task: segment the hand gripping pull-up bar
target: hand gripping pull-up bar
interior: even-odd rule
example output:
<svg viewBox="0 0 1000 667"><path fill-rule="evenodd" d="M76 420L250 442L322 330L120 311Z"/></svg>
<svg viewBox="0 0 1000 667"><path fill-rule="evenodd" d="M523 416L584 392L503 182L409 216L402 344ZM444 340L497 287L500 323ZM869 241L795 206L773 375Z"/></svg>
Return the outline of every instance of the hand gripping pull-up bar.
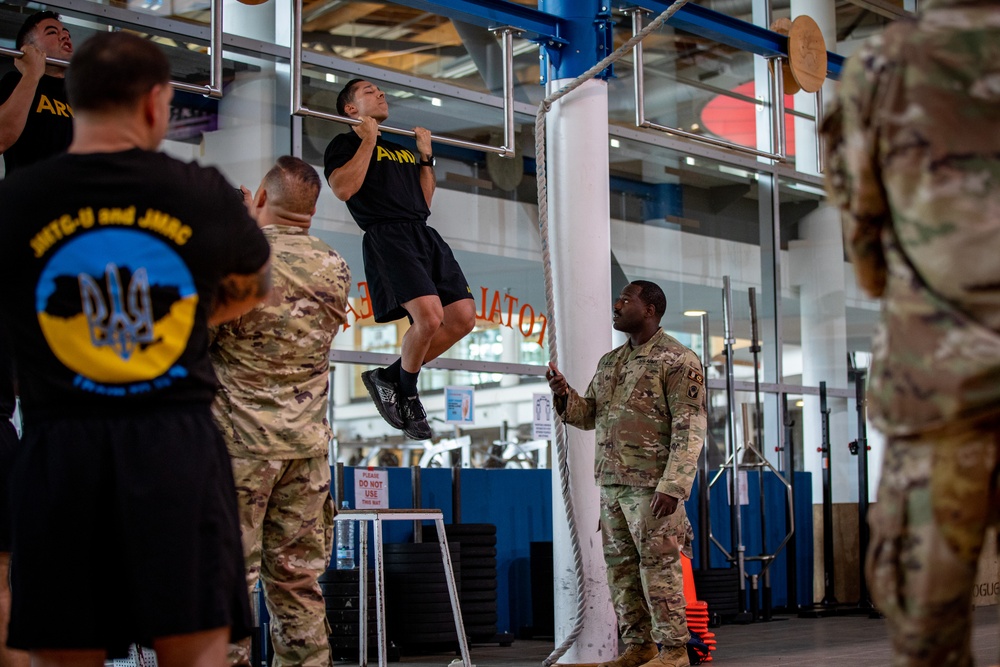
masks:
<svg viewBox="0 0 1000 667"><path fill-rule="evenodd" d="M495 154L505 158L513 158L515 154L514 139L513 82L513 35L522 31L511 26L491 27L491 31L500 36L503 56L503 87L504 141L501 147L449 137L431 134L432 142L476 150ZM302 29L303 0L293 0L292 7L291 101L293 115L304 117L313 117L358 126L362 121L335 114L313 110L304 105L302 101L303 40ZM379 125L380 131L412 137L416 136L413 130L383 125Z"/></svg>

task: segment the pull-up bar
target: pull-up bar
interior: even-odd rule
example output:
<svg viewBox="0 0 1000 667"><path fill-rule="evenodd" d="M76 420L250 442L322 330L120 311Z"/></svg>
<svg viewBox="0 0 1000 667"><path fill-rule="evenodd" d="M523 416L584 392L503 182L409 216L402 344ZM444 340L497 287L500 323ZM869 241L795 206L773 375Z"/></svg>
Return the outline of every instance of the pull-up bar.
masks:
<svg viewBox="0 0 1000 667"><path fill-rule="evenodd" d="M514 137L513 81L513 34L522 32L510 25L490 29L496 34L500 34L503 58L503 91L504 137L503 146L496 146L439 135L431 134L432 142L493 153L506 158L511 158L515 156ZM304 117L313 117L358 126L362 121L335 114L313 110L304 105L302 101L303 39L302 28L303 0L293 0L292 5L291 102L293 115ZM381 125L379 129L384 132L412 137L416 136L413 130Z"/></svg>
<svg viewBox="0 0 1000 667"><path fill-rule="evenodd" d="M209 45L210 59L210 83L206 85L197 85L171 80L170 84L174 89L206 96L211 98L218 99L222 97L222 77L223 73L222 54L223 32L223 0L211 0L210 39ZM24 53L19 50L0 47L0 54L17 59L23 57ZM55 58L45 57L45 63L49 65L65 68L69 66L70 61ZM98 19L104 16L74 7L75 12Z"/></svg>
<svg viewBox="0 0 1000 667"><path fill-rule="evenodd" d="M774 66L769 69L769 80L771 92L772 152L752 148L731 142L655 123L645 118L645 111L643 61L643 48L641 40L634 45L633 69L636 118L635 122L638 127L657 130L669 134L686 138L694 141L782 162L786 159L786 145L784 115L784 89L781 71L781 56L768 56L774 60ZM639 8L631 8L627 11L631 14L633 34L639 33L642 29L643 14L646 10Z"/></svg>

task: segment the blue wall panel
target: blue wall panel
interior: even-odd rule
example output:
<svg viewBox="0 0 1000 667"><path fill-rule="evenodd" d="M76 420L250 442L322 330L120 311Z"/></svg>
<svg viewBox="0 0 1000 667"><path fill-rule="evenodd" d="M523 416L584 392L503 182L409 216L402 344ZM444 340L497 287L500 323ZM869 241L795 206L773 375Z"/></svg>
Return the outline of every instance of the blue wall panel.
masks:
<svg viewBox="0 0 1000 667"><path fill-rule="evenodd" d="M796 582L798 605L812 605L813 557L813 532L812 507L810 503L797 502L795 510ZM786 488L769 472L764 474L765 519L766 529L766 551L772 554L786 536ZM742 535L746 556L758 556L762 551L758 472L749 470L747 478L749 504L741 506ZM730 514L727 472L711 489L710 502L711 530L714 537L726 550L731 552ZM786 545L770 567L772 602L775 607L788 606L788 591L787 574L788 550ZM695 530L694 565L700 568L700 543L698 525L698 482L696 481L691 498L685 505ZM723 568L729 566L723 553L715 544L711 544L709 558L710 568ZM811 490L811 472L796 472L794 482L796 489ZM745 564L748 575L761 572L761 563L752 561Z"/></svg>
<svg viewBox="0 0 1000 667"><path fill-rule="evenodd" d="M552 540L552 477L551 470L461 469L460 523L492 523L497 526L498 606L498 631L517 634L521 628L531 624L530 542ZM812 505L807 502L796 506L797 581L799 605L812 603L813 549ZM446 524L452 521L452 469L422 469L421 474L421 507L442 510ZM772 474L764 477L767 520L767 550L773 551L785 535L785 491ZM747 555L758 555L761 550L757 472L749 472L748 478L749 505L742 507L743 537ZM721 479L711 490L711 528L716 538L728 549L730 544L728 494L725 482ZM389 469L389 496L391 508L406 509L413 507L410 469ZM787 549L779 556L771 567L773 606L787 606ZM413 540L413 524L407 521L385 523L385 542L408 542ZM695 530L695 567L699 566L697 483L686 506ZM354 468L345 468L345 497L354 508ZM710 565L714 568L729 567L722 552L712 544L710 551ZM798 489L811 489L810 473L796 473L795 482ZM760 572L760 563L747 563L747 572ZM369 553L369 567L373 567L373 555Z"/></svg>

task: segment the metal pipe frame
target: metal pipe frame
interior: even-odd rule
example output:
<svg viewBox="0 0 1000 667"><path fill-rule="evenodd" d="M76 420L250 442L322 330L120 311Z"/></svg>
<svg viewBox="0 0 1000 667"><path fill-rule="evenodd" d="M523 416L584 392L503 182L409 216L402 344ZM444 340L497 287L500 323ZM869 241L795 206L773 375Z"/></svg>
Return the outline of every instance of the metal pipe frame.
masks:
<svg viewBox="0 0 1000 667"><path fill-rule="evenodd" d="M635 43L633 62L634 94L636 113L635 123L639 128L651 129L692 140L696 142L710 145L746 154L781 162L785 161L783 133L783 126L780 131L781 140L780 151L770 152L752 148L724 140L688 132L680 129L662 125L646 120L644 105L644 82L642 41ZM772 120L773 126L783 125L783 97L771 100ZM642 15L646 10L639 8L631 8L625 11L631 15L633 36L642 30ZM773 68L770 70L771 90L782 85L780 68L776 74Z"/></svg>
<svg viewBox="0 0 1000 667"><path fill-rule="evenodd" d="M198 94L218 100L223 96L222 89L223 61L223 4L222 0L211 0L210 38L209 42L210 60L210 84L202 86L171 80L170 84L174 89ZM93 6L101 11L90 11L87 6L94 3L86 2L84 3L73 3L68 8L74 13L92 18L99 23L106 19L105 7L98 5ZM0 55L8 56L16 59L23 56L23 51L0 47ZM69 66L70 61L46 57L46 64L64 68ZM148 29L148 26L136 20L117 20L122 23ZM55 2L50 6L62 9L61 3Z"/></svg>
<svg viewBox="0 0 1000 667"><path fill-rule="evenodd" d="M770 77L771 117L772 125L771 140L772 152L783 160L787 158L787 148L784 97L784 81L782 73L782 64L785 57L779 56L768 57L770 64L769 71Z"/></svg>
<svg viewBox="0 0 1000 667"><path fill-rule="evenodd" d="M707 8L689 1L666 22L672 26L726 45L736 49L748 51L765 57L772 56L788 56L787 37L767 29ZM660 14L668 9L672 2L663 0L628 0L626 10L637 5L655 14ZM844 61L844 56L828 51L827 73L831 78L839 79Z"/></svg>
<svg viewBox="0 0 1000 667"><path fill-rule="evenodd" d="M503 26L491 29L495 33L500 33L503 56L504 95L503 100L504 126L504 143L500 147L438 135L431 134L431 142L493 153L505 158L513 158L515 154L514 139L513 78L513 57L512 39L515 32L520 33L519 29L509 26ZM292 115L318 118L350 125L359 125L362 121L344 116L311 109L304 105L302 99L303 51L302 22L303 0L292 0L291 86L291 99ZM411 137L415 137L415 131L384 125L380 125L380 130L384 132Z"/></svg>
<svg viewBox="0 0 1000 667"><path fill-rule="evenodd" d="M816 156L817 171L822 175L825 171L825 155L825 141L821 132L821 128L824 121L824 104L823 91L822 86L815 92L815 112L814 116L815 120Z"/></svg>

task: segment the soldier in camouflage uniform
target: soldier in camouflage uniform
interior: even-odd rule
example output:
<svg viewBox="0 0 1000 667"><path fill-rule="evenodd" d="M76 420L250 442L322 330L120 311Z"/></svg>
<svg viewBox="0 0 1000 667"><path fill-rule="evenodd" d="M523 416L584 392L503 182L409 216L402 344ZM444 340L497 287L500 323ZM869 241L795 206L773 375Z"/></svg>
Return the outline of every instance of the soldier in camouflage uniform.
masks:
<svg viewBox="0 0 1000 667"><path fill-rule="evenodd" d="M325 605L317 578L327 569L331 555L333 513L327 455L331 431L327 418L329 354L334 335L345 321L351 271L338 253L308 232L322 182L311 166L300 160L285 156L264 178L249 208L271 242L273 288L267 300L241 318L219 328L211 351L221 385L214 411L231 455L237 492L249 589L261 578L269 614L275 666L325 666L331 664ZM246 641L230 648L231 664L250 664L250 644Z"/></svg>
<svg viewBox="0 0 1000 667"><path fill-rule="evenodd" d="M918 19L894 23L847 61L834 111L827 119L828 183L833 201L843 209L845 238L862 289L884 301L882 320L874 340L869 399L871 420L888 436L878 499L869 516L872 537L866 568L874 600L889 622L897 666L970 666L971 597L985 529L997 521L998 429L1000 403L1000 157L1000 0L927 0Z"/></svg>
<svg viewBox="0 0 1000 667"><path fill-rule="evenodd" d="M679 667L689 665L686 643L690 640L686 619L681 552L690 557L693 531L682 502L689 497L706 429L704 372L698 356L658 327L667 305L665 296L657 284L638 280L625 287L614 304L613 327L629 335L629 342L603 356L585 394L581 397L552 363L547 374L557 412L565 423L585 430L596 429L595 477L601 491L601 525L608 580L625 651L621 656L598 667Z"/></svg>

